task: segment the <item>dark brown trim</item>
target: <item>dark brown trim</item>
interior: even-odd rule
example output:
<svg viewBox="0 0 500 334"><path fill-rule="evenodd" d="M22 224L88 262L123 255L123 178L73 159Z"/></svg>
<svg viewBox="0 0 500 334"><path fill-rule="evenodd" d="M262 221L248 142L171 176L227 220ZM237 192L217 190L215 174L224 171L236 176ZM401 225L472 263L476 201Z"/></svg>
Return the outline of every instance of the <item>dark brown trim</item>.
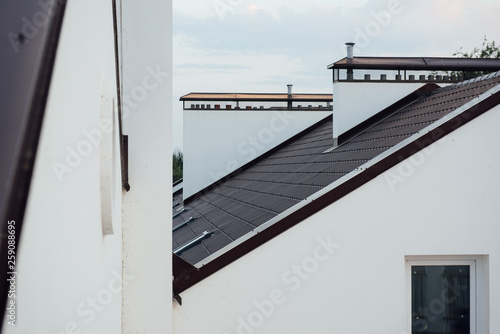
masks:
<svg viewBox="0 0 500 334"><path fill-rule="evenodd" d="M9 268L7 257L8 253L7 232L7 222L14 220L15 226L16 256L19 249L24 216L27 203L42 125L51 82L54 65L66 4L66 0L58 0L53 2L54 6L51 19L38 35L46 34L45 43L41 45L39 53L33 57L39 63L34 70L35 87L32 99L28 101L25 122L21 127L22 131L22 143L15 163L13 183L7 194L5 201L7 204L4 212L4 216L0 217L1 221L2 233L0 239L0 268L1 272L0 279L0 298L2 317L0 321L0 329L6 317L4 316L9 286L7 279L10 275L6 272L16 271ZM39 6L38 2L33 2L33 6Z"/></svg>
<svg viewBox="0 0 500 334"><path fill-rule="evenodd" d="M390 116L406 106L414 102L423 96L436 89L441 88L436 84L426 84L415 91L396 102L383 110L349 130L340 135L338 139L338 144L340 145L357 135L371 127L377 123Z"/></svg>
<svg viewBox="0 0 500 334"><path fill-rule="evenodd" d="M175 276L173 284L175 296L234 261L245 255L283 232L330 205L404 160L440 139L494 107L500 104L500 91L473 106L421 137L398 150L347 181L289 215L247 240L198 269L183 276ZM182 275L182 271L176 270L174 266L174 272Z"/></svg>
<svg viewBox="0 0 500 334"><path fill-rule="evenodd" d="M236 175L251 167L275 153L298 138L309 132L310 132L329 121L332 116L330 115L298 133L270 150L251 161L243 165L243 166L218 180L209 185L200 191L194 194L189 197L184 199L184 203L185 205L189 203L210 191L214 189L221 184Z"/></svg>
<svg viewBox="0 0 500 334"><path fill-rule="evenodd" d="M128 146L129 148L128 141L128 135L124 135L121 133L121 129L120 128L121 156L121 169L122 183L122 187L127 193L130 189L128 167Z"/></svg>
<svg viewBox="0 0 500 334"><path fill-rule="evenodd" d="M128 136L123 135L122 126L123 112L122 114L121 87L120 71L119 50L119 44L118 35L119 28L118 24L116 0L112 0L113 20L114 43L115 65L115 77L117 93L118 118L119 134L119 138L121 169L122 188L128 192L130 190L130 186L128 178Z"/></svg>
<svg viewBox="0 0 500 334"><path fill-rule="evenodd" d="M180 97L178 101L235 101L258 102L286 102L290 100L297 102L330 102L334 99L332 94L310 93L298 93L292 94L291 100L287 94L267 93L258 93L254 94L250 93L201 93L193 92ZM204 94L207 96L201 97L190 97L191 94ZM231 96L221 97L221 95L238 95L238 97ZM298 96L307 96L303 98L298 98ZM209 97L209 95L214 95L214 97Z"/></svg>
<svg viewBox="0 0 500 334"><path fill-rule="evenodd" d="M351 59L344 58L334 63L327 66L327 69L350 69L383 70L413 70L432 71L436 70L449 71L483 71L492 72L500 70L500 59L490 58L464 58L442 57L355 57Z"/></svg>

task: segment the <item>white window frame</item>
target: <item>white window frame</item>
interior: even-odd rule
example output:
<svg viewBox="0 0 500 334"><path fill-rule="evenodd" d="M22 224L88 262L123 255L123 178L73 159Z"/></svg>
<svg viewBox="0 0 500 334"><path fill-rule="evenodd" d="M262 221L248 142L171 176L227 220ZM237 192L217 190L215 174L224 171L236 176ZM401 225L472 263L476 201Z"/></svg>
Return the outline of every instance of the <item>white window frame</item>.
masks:
<svg viewBox="0 0 500 334"><path fill-rule="evenodd" d="M487 270L488 259L488 255L443 255L413 256L405 256L406 289L407 323L407 332L412 334L412 297L411 293L412 289L412 266L426 266L437 265L441 266L452 265L470 265L470 334L489 334L488 289L488 274Z"/></svg>

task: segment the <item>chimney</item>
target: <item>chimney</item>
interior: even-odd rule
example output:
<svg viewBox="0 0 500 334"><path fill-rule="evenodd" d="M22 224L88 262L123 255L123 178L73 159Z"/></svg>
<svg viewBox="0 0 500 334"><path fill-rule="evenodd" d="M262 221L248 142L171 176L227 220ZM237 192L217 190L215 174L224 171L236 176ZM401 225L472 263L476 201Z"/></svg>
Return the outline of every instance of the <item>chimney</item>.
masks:
<svg viewBox="0 0 500 334"><path fill-rule="evenodd" d="M353 57L353 48L355 43L351 42L347 42L349 43L345 43L347 47L347 62L352 61ZM347 80L353 80L353 70L352 68L348 68L347 71Z"/></svg>
<svg viewBox="0 0 500 334"><path fill-rule="evenodd" d="M350 42L346 43L345 43L347 47L347 58L349 59L353 59L353 48L355 44L356 43Z"/></svg>
<svg viewBox="0 0 500 334"><path fill-rule="evenodd" d="M287 84L288 94L288 98L287 107L288 109L292 109L292 86L294 85L290 84Z"/></svg>

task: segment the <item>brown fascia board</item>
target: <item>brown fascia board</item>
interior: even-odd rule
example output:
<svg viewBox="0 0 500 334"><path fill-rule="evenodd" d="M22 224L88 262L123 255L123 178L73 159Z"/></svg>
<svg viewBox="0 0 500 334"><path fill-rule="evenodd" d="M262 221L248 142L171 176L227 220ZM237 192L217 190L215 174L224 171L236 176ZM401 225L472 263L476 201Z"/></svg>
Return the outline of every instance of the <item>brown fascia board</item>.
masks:
<svg viewBox="0 0 500 334"><path fill-rule="evenodd" d="M177 295L214 273L285 231L332 204L343 197L409 157L425 148L494 107L500 104L500 92L497 92L452 118L419 138L399 149L360 173L289 215L247 240L198 269L192 266L191 271L185 276L174 277L173 288L174 295ZM183 271L174 269L174 273Z"/></svg>
<svg viewBox="0 0 500 334"><path fill-rule="evenodd" d="M290 99L287 94L269 93L189 93L179 98L179 101L232 101L255 102L286 102L290 100L297 102L325 102L332 101L332 94L310 93L293 93Z"/></svg>
<svg viewBox="0 0 500 334"><path fill-rule="evenodd" d="M389 117L401 109L417 100L421 97L434 90L435 90L441 87L437 84L431 83L433 84L426 84L393 104L364 121L343 133L338 137L338 144L339 146L344 143L348 140L365 131L376 124Z"/></svg>
<svg viewBox="0 0 500 334"><path fill-rule="evenodd" d="M326 123L333 115L329 115L307 128L298 133L275 147L254 159L227 175L214 182L198 192L183 200L185 205L189 203L210 191L214 189L224 182L237 175L273 154L305 134L312 131L318 127ZM332 141L333 144L333 138Z"/></svg>
<svg viewBox="0 0 500 334"><path fill-rule="evenodd" d="M344 58L334 63L327 66L327 69L348 69L346 68L373 70L426 70L431 71L435 70L466 71L498 71L500 68L500 59L490 58L464 58L442 57L355 57L351 59Z"/></svg>

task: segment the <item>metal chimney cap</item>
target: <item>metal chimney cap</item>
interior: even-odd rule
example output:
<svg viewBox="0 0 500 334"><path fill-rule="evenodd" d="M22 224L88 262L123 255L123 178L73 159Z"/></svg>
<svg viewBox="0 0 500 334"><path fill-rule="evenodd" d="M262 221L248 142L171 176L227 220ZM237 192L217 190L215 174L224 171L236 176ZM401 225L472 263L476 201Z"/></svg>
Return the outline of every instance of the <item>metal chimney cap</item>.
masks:
<svg viewBox="0 0 500 334"><path fill-rule="evenodd" d="M345 43L347 47L347 58L349 59L353 59L353 48L355 44L356 43L350 42L346 42L348 43Z"/></svg>

